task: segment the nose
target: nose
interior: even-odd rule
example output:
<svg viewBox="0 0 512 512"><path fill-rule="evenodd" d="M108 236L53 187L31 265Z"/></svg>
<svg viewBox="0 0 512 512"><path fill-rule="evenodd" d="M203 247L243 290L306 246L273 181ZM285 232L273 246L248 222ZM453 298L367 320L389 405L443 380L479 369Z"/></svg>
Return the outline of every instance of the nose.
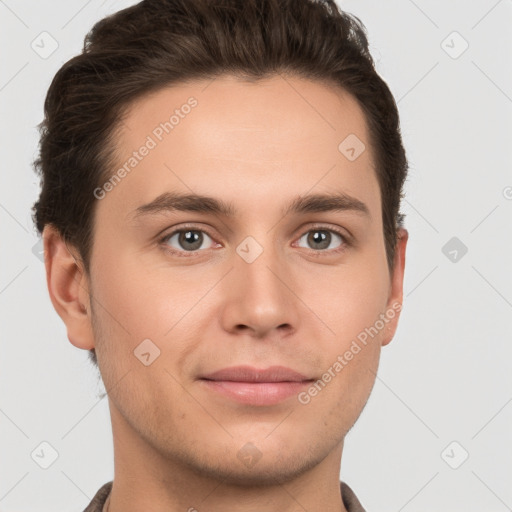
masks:
<svg viewBox="0 0 512 512"><path fill-rule="evenodd" d="M250 238L246 243L239 246L236 254L233 254L233 267L225 280L223 293L225 298L222 310L221 320L224 330L231 333L237 333L244 332L256 338L260 338L289 335L297 330L300 318L300 300L294 292L294 280L291 270L287 265L283 253L273 248L270 242L264 246Z"/></svg>

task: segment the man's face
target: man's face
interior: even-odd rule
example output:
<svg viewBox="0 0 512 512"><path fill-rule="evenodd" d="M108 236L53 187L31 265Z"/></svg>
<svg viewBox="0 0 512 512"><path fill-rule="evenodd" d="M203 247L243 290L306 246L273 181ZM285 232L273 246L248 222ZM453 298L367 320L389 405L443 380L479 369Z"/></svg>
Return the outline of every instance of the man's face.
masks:
<svg viewBox="0 0 512 512"><path fill-rule="evenodd" d="M331 454L341 454L343 438L359 416L374 385L381 345L390 341L396 327L403 269L399 268L394 282L387 266L382 223L380 193L364 115L354 99L345 93L308 80L276 77L253 85L227 76L158 91L136 102L126 116L117 149L119 169L138 151L137 163L126 166L130 171L97 202L89 286L96 353L110 401L114 433L118 443L144 443L154 459L172 461L217 477L252 483L290 478L317 464ZM229 375L210 382L204 377L220 370L239 366L263 370L275 365L301 373L308 382L255 383L227 382ZM203 195L232 206L234 216L207 211L138 209L165 193ZM344 194L364 204L367 211L346 201L346 208L323 211L312 208L284 213L293 200L314 194ZM178 110L171 129L161 127ZM276 373L261 380L290 380ZM234 381L247 380L247 374L235 374Z"/></svg>

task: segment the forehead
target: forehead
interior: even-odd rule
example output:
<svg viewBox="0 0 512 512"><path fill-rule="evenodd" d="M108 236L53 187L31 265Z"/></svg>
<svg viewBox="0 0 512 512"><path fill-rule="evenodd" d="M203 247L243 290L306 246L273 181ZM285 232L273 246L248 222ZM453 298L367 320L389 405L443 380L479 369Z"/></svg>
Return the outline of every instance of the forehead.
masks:
<svg viewBox="0 0 512 512"><path fill-rule="evenodd" d="M226 198L231 202L242 201L248 205L253 201L277 201L285 193L293 197L310 192L342 191L355 195L366 202L378 201L378 188L365 117L355 98L340 88L301 78L278 76L255 82L249 82L230 76L221 76L214 79L182 83L161 89L135 101L126 112L117 142L117 166L126 170L122 179L109 194L109 199L132 209L153 199L164 191L176 190Z"/></svg>

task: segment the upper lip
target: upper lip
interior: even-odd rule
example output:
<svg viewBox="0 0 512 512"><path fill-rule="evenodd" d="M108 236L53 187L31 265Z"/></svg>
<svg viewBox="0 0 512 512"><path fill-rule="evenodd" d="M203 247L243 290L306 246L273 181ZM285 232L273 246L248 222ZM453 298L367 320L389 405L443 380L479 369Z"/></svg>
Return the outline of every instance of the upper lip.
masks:
<svg viewBox="0 0 512 512"><path fill-rule="evenodd" d="M202 379L220 381L249 382L300 382L310 380L308 377L292 369L282 366L271 366L265 369L260 369L249 366L235 366L219 370L201 377Z"/></svg>

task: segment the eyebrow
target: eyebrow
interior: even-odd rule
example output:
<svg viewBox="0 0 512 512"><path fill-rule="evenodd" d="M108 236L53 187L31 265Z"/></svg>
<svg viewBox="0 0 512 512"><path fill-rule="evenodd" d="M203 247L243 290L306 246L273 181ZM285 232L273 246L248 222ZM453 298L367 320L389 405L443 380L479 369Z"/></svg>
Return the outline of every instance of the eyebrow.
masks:
<svg viewBox="0 0 512 512"><path fill-rule="evenodd" d="M233 204L213 197L196 194L186 194L174 192L165 192L160 195L150 202L140 206L130 214L133 219L151 215L163 214L172 211L194 212L210 214L219 216L232 217L236 216L237 211ZM349 211L371 217L369 209L366 204L356 198L344 193L311 194L304 196L299 196L292 200L281 212L283 216L290 214L302 214L318 212L341 211Z"/></svg>

